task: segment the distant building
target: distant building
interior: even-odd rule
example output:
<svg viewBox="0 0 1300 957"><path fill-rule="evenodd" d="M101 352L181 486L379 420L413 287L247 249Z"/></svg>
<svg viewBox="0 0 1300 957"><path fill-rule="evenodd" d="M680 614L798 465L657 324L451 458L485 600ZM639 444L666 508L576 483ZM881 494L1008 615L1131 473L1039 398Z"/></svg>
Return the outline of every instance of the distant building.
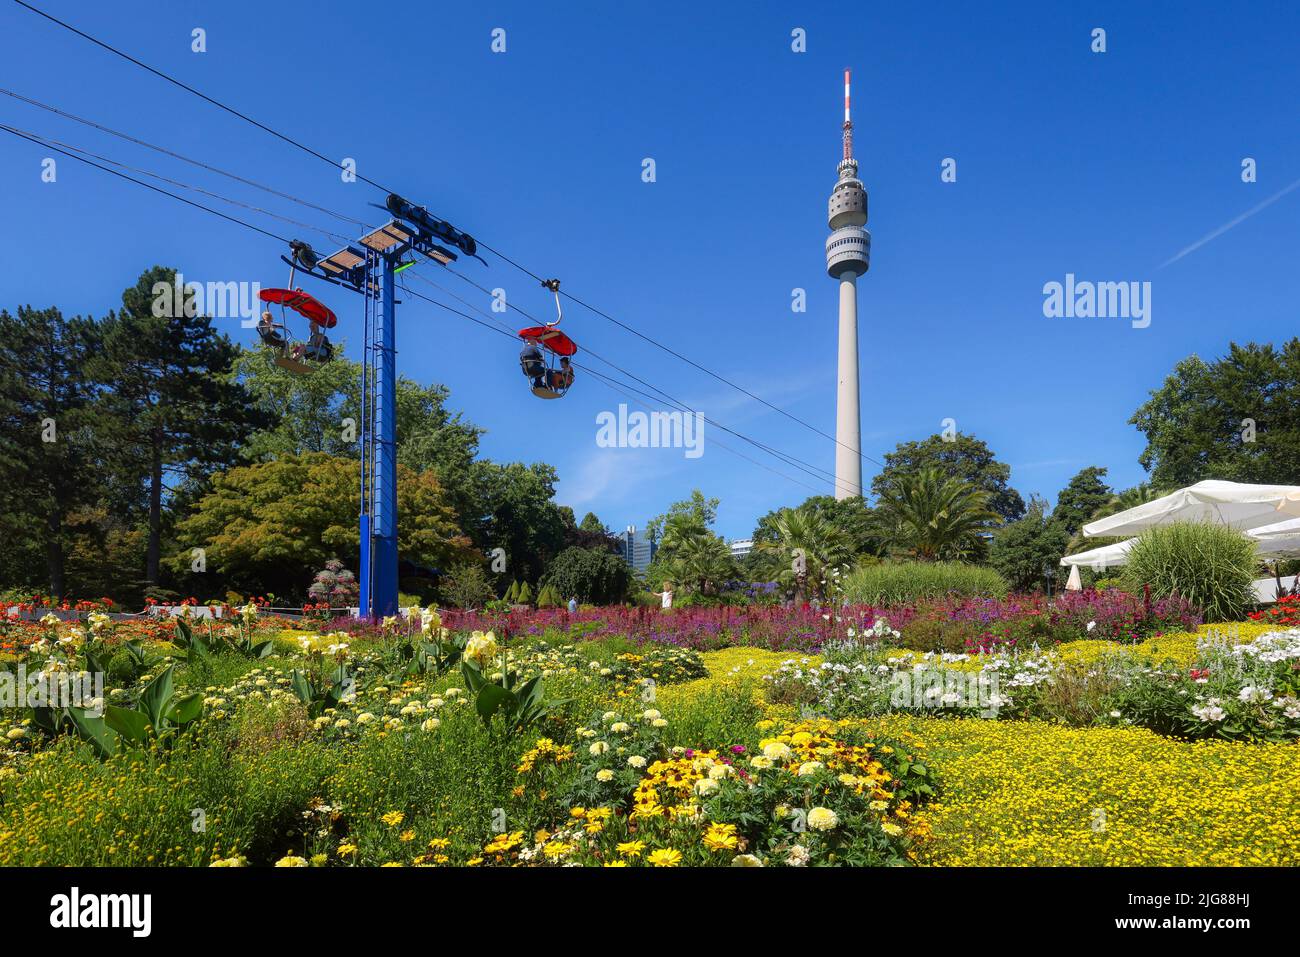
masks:
<svg viewBox="0 0 1300 957"><path fill-rule="evenodd" d="M639 531L635 526L628 526L626 531L617 536L621 553L627 563L635 570L643 573L652 561L657 550L655 543L651 542L643 531Z"/></svg>
<svg viewBox="0 0 1300 957"><path fill-rule="evenodd" d="M743 540L735 540L729 543L730 552L732 557L738 559L743 558L748 555L753 551L754 544L751 538Z"/></svg>

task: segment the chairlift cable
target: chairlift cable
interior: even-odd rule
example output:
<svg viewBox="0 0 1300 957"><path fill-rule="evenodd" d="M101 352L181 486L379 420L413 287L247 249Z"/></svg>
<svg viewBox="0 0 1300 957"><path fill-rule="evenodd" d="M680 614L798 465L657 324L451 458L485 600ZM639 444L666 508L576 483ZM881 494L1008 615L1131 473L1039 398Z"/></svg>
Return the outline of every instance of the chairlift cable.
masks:
<svg viewBox="0 0 1300 957"><path fill-rule="evenodd" d="M14 0L21 6L194 95L340 170L344 168L340 163L295 139L208 95L172 76L157 69L72 25L21 0ZM658 341L569 293L563 294L572 301L719 381L819 435L883 468L884 464L806 421ZM477 241L478 245L538 282L546 283L544 278L486 242ZM391 195L396 191L354 170L354 175L360 180Z"/></svg>

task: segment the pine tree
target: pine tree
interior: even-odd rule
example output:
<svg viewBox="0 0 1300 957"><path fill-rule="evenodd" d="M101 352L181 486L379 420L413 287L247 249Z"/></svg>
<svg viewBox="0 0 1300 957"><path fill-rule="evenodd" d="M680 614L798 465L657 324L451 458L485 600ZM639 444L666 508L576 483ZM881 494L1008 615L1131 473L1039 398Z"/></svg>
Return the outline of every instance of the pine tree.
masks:
<svg viewBox="0 0 1300 957"><path fill-rule="evenodd" d="M180 483L204 483L212 470L233 462L238 445L257 429L269 426L266 413L256 407L247 391L229 375L239 348L214 328L211 317L196 314L192 294L174 296L175 270L156 266L142 274L136 284L122 292L122 311L110 314L105 323L103 352L97 364L101 379L112 382L111 404L118 427L118 470L134 487L147 512L148 536L145 579L153 585L159 580L164 501Z"/></svg>
<svg viewBox="0 0 1300 957"><path fill-rule="evenodd" d="M517 604L529 605L533 603L534 597L532 590L526 579L521 586L517 598Z"/></svg>
<svg viewBox="0 0 1300 957"><path fill-rule="evenodd" d="M57 308L38 310L20 307L16 315L0 311L0 536L6 541L6 550L44 551L49 592L64 598L68 589L65 572L70 511L95 501L95 492L101 487L99 463L104 430L96 397L99 386L84 373L88 362L100 347L99 330L94 321L78 317L67 320ZM31 579L11 584L31 585ZM10 574L21 575L24 571L14 568Z"/></svg>
<svg viewBox="0 0 1300 957"><path fill-rule="evenodd" d="M510 604L514 604L517 603L520 587L519 582L515 579L511 584L506 593L505 597L505 601Z"/></svg>

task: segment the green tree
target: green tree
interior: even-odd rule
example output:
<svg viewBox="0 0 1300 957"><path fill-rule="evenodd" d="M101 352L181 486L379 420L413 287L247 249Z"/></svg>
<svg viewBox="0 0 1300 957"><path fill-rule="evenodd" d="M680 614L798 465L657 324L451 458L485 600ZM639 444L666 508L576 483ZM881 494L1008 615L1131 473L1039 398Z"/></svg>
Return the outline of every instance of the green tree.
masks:
<svg viewBox="0 0 1300 957"><path fill-rule="evenodd" d="M918 474L927 469L933 469L945 476L966 482L987 494L986 505L1004 521L1012 521L1024 514L1025 506L1020 494L1009 485L1011 467L996 460L986 443L973 436L958 433L949 440L938 434L930 436L920 442L900 443L894 451L886 454L884 467L873 479L872 490L878 497L901 477Z"/></svg>
<svg viewBox="0 0 1300 957"><path fill-rule="evenodd" d="M576 597L583 603L602 605L621 603L626 597L632 584L632 572L626 562L618 556L601 549L585 549L574 546L564 549L551 564L547 572L548 588L556 605L565 604L569 597Z"/></svg>
<svg viewBox="0 0 1300 957"><path fill-rule="evenodd" d="M444 576L440 589L445 600L454 606L468 609L481 607L495 597L495 592L481 561L467 560L454 566L449 574Z"/></svg>
<svg viewBox="0 0 1300 957"><path fill-rule="evenodd" d="M211 491L197 502L196 510L177 526L177 541L181 548L167 563L179 575L189 574L192 548L205 548L207 571L225 579L227 586L256 593L301 594L317 569L336 556L349 561L359 552L359 463L317 452L238 467L214 476ZM398 543L400 556L412 562L444 569L468 559L472 554L468 540L455 524L455 517L435 474L428 472L420 475L398 466Z"/></svg>
<svg viewBox="0 0 1300 957"><path fill-rule="evenodd" d="M805 588L818 597L826 597L831 579L850 565L856 555L853 540L848 530L834 523L830 518L831 510L819 507L811 499L796 509L780 509L770 523L771 538L764 537L756 547L774 558L772 568L777 582L794 589L796 601L802 601ZM795 556L801 557L802 573L795 571ZM862 501L856 498L844 501Z"/></svg>
<svg viewBox="0 0 1300 957"><path fill-rule="evenodd" d="M8 554L32 560L42 553L47 588L54 596L67 596L66 558L76 521L69 522L75 511L94 504L103 485L102 463L108 430L98 384L85 373L90 361L103 348L99 328L93 321L79 317L67 320L57 308L35 310L24 306L14 315L0 310L0 528ZM31 566L10 569L10 584L25 586L37 584Z"/></svg>
<svg viewBox="0 0 1300 957"><path fill-rule="evenodd" d="M943 474L932 467L916 473L904 472L879 490L875 522L880 534L894 550L925 561L980 558L986 550L985 535L1000 516L988 507L989 493L959 478Z"/></svg>
<svg viewBox="0 0 1300 957"><path fill-rule="evenodd" d="M271 424L249 436L239 453L249 461L266 461L280 456L319 452L334 455L357 455L359 430L360 365L342 356L341 342L333 360L319 366L310 376L292 372L276 365L273 360L276 353L268 348L240 349L228 377L243 387ZM351 418L355 434L350 440L344 438L346 418Z"/></svg>
<svg viewBox="0 0 1300 957"><path fill-rule="evenodd" d="M647 523L646 532L649 541L659 543L665 534L667 525L674 519L681 520L688 519L694 523L710 529L715 522L720 501L717 497L707 499L699 489L694 489L689 499L676 502L671 505L667 512L652 519Z"/></svg>
<svg viewBox="0 0 1300 957"><path fill-rule="evenodd" d="M882 554L883 544L875 534L872 518L872 510L862 497L856 496L838 500L829 494L809 497L797 508L802 511L811 511L846 535L854 557ZM776 525L778 517L789 509L777 509L761 517L758 521L752 536L756 549L760 546L781 541Z"/></svg>
<svg viewBox="0 0 1300 957"><path fill-rule="evenodd" d="M225 335L217 332L210 317L197 314L191 293L176 308L160 307L164 294L175 282L175 270L156 266L142 274L137 283L122 293L122 309L105 319L102 353L92 362L92 373L114 386L105 398L113 414L119 469L139 488L147 504L148 535L145 580L155 584L159 581L164 505L170 491L169 480L203 480L217 466L231 461L250 434L270 423L243 387L228 377L239 350Z"/></svg>
<svg viewBox="0 0 1300 957"><path fill-rule="evenodd" d="M1071 535L1078 533L1082 526L1091 520L1098 509L1111 500L1114 492L1103 480L1108 470L1104 467L1090 466L1077 473L1059 495L1051 516Z"/></svg>
<svg viewBox="0 0 1300 957"><path fill-rule="evenodd" d="M499 464L479 459L472 464L470 471L473 504L465 530L479 550L485 552L498 547L505 548L510 571L523 579L536 580L542 576L547 565L564 546L566 525L560 509L554 501L555 468L544 463L525 465L521 463Z"/></svg>
<svg viewBox="0 0 1300 957"><path fill-rule="evenodd" d="M1071 534L1062 521L1047 512L1046 501L1033 495L1024 517L1002 527L994 535L989 554L989 564L1001 574L1015 590L1031 590L1043 585L1048 573L1057 574L1060 559L1065 553Z"/></svg>
<svg viewBox="0 0 1300 957"><path fill-rule="evenodd" d="M1148 471L1152 485L1168 489L1181 488L1201 480L1214 479L1254 483L1290 483L1300 478L1300 338L1292 338L1281 346L1231 343L1228 354L1209 363L1194 355L1179 362L1164 382L1129 420L1146 436L1147 446L1139 459Z"/></svg>

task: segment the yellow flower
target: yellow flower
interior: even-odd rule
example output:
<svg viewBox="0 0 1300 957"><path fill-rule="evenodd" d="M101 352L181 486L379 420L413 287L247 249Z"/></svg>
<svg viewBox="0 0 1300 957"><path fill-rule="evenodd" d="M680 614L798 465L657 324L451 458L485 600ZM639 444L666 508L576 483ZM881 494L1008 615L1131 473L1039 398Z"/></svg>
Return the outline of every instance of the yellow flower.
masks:
<svg viewBox="0 0 1300 957"><path fill-rule="evenodd" d="M338 847L337 851L340 856L350 856L356 853L357 849L356 845L346 842Z"/></svg>
<svg viewBox="0 0 1300 957"><path fill-rule="evenodd" d="M499 648L494 633L490 631L486 633L475 630L466 644L463 655L475 661L482 666L491 658L498 654Z"/></svg>
<svg viewBox="0 0 1300 957"><path fill-rule="evenodd" d="M682 853L674 849L656 849L650 853L647 859L652 866L659 867L676 867L682 859Z"/></svg>
<svg viewBox="0 0 1300 957"><path fill-rule="evenodd" d="M619 843L616 848L618 853L626 857L632 858L639 857L645 846L644 842L639 840L635 840L627 842Z"/></svg>
<svg viewBox="0 0 1300 957"><path fill-rule="evenodd" d="M735 824L715 824L710 825L702 839L705 846L711 851L716 852L726 850L733 850L737 847L738 841Z"/></svg>
<svg viewBox="0 0 1300 957"><path fill-rule="evenodd" d="M277 861L274 866L278 868L281 867L305 867L309 866L307 860L299 856L286 855Z"/></svg>
<svg viewBox="0 0 1300 957"><path fill-rule="evenodd" d="M401 824L404 820L405 816L403 812L397 811L390 811L381 816L381 821L391 827L395 827Z"/></svg>

